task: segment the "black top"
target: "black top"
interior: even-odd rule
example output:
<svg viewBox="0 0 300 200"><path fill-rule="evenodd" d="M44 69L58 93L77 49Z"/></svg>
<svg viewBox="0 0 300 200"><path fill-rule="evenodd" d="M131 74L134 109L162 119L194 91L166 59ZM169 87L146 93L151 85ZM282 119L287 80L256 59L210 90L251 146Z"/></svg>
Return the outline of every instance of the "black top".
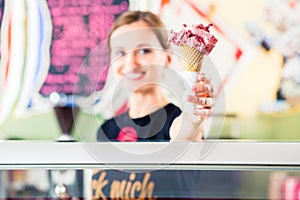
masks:
<svg viewBox="0 0 300 200"><path fill-rule="evenodd" d="M134 171L136 170L123 171L119 169L113 169L101 170L94 170L92 178L92 191L93 199L174 199L197 199L201 197L226 197L232 195L238 190L239 180L239 176L236 172L220 171L221 172L210 170L205 171L197 170L163 170L165 169L150 171ZM97 137L98 141L157 141L170 140L169 130L171 125L175 118L181 114L181 110L176 106L170 103L164 107L154 112L148 116L134 119L130 118L127 112L114 118L108 120L99 128Z"/></svg>
<svg viewBox="0 0 300 200"><path fill-rule="evenodd" d="M127 112L109 120L105 121L103 125L99 128L97 136L97 140L100 141L151 141L170 140L169 130L175 118L179 116L181 112L180 108L171 103L169 103L164 107L154 112L149 115L139 118L130 118L128 112Z"/></svg>

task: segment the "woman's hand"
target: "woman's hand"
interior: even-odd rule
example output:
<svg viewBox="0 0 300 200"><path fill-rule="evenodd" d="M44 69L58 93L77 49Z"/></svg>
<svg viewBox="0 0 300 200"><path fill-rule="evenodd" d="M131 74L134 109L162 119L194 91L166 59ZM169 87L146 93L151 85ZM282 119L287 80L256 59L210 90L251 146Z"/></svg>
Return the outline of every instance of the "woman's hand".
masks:
<svg viewBox="0 0 300 200"><path fill-rule="evenodd" d="M191 117L191 113L186 112L182 112L182 114L174 120L172 125L170 129L170 134L171 140L179 140L198 141L202 141L204 132L204 121L212 112L215 100L215 96L214 89L209 76L202 73L199 73L197 76L196 83L191 86L191 90L195 94L187 96L189 102L194 104L194 110L193 112L196 117Z"/></svg>
<svg viewBox="0 0 300 200"><path fill-rule="evenodd" d="M194 95L189 95L188 97L188 101L194 104L195 104L194 113L195 115L199 116L202 120L204 119L211 114L215 101L215 96L214 89L209 76L207 74L199 73L197 77L196 83L192 85L192 90L194 93Z"/></svg>

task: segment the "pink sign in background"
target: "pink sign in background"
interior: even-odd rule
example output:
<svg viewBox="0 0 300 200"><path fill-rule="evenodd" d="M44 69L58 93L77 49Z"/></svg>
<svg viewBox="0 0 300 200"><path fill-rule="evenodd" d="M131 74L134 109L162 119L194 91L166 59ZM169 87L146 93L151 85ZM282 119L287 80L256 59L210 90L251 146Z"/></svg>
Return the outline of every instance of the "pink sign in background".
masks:
<svg viewBox="0 0 300 200"><path fill-rule="evenodd" d="M41 94L46 96L54 92L79 95L87 95L96 90L100 90L103 86L106 76L106 69L109 63L109 58L106 43L107 35L111 25L116 16L128 9L128 0L84 0L80 1L66 0L47 0L48 6L51 14L53 30L52 35L52 41L50 50L51 58L49 71L45 81L40 91ZM95 55L89 56L95 48L101 49Z"/></svg>

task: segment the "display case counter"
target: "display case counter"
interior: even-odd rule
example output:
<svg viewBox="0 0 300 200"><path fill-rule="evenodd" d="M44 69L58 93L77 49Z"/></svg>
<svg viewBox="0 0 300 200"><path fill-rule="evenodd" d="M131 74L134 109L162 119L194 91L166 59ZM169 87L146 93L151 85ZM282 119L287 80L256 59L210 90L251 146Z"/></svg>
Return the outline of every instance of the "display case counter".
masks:
<svg viewBox="0 0 300 200"><path fill-rule="evenodd" d="M297 152L300 152L300 146L298 142L263 142L241 141L225 141L213 140L204 142L160 142L118 143L84 142L40 142L18 141L2 141L0 145L0 169L7 169L43 168L47 166L53 168L75 168L82 167L86 168L103 167L110 165L117 165L131 168L135 166L143 168L149 166L162 165L166 165L170 167L182 166L200 168L207 165L214 165L217 169L220 164L222 167L229 168L237 166L243 168L254 168L282 166L283 167L297 167L300 163L300 158Z"/></svg>
<svg viewBox="0 0 300 200"><path fill-rule="evenodd" d="M295 197L300 194L300 158L298 154L300 147L298 142L268 142L211 140L203 142L167 142L135 143L47 142L3 141L0 145L0 178L1 184L0 195L1 199L52 199L63 198L96 199L194 199L267 199Z"/></svg>

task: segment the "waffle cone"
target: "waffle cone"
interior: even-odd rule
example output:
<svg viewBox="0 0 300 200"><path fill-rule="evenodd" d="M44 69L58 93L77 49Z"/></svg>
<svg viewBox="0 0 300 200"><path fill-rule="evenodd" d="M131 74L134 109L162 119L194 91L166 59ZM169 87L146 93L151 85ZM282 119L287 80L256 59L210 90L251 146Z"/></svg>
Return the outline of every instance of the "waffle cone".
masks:
<svg viewBox="0 0 300 200"><path fill-rule="evenodd" d="M203 60L204 54L205 53L202 53L198 50L195 48L188 46L182 46L181 48L180 46L181 54L181 59L183 70L195 72L197 72L201 70L201 65Z"/></svg>

